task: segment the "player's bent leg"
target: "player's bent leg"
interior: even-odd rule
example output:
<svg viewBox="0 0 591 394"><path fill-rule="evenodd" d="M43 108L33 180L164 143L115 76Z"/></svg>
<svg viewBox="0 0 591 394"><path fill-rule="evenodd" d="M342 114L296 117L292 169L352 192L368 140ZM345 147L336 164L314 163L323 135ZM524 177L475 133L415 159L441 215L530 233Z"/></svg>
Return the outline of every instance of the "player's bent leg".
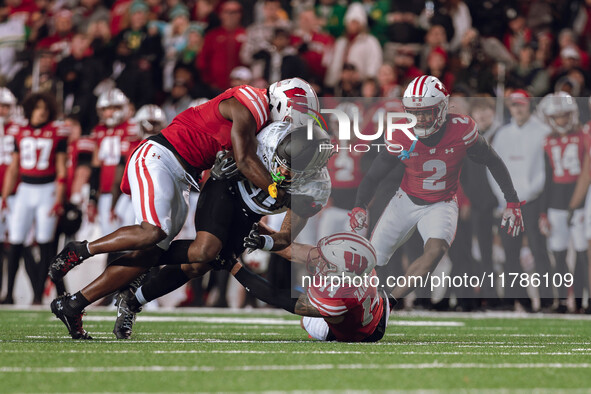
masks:
<svg viewBox="0 0 591 394"><path fill-rule="evenodd" d="M387 206L378 221L369 240L377 251L377 265L380 266L386 265L396 250L406 242L414 232L422 211L424 211L425 207L415 205L409 198L407 194L399 189Z"/></svg>
<svg viewBox="0 0 591 394"><path fill-rule="evenodd" d="M404 286L395 287L392 292L392 296L397 300L403 298L415 289L416 281L408 278L417 277L426 278L427 274L433 271L436 267L449 248L449 245L446 240L440 239L436 239L430 238L425 244L424 251L422 255L414 261L411 264L407 270L405 275L407 279Z"/></svg>

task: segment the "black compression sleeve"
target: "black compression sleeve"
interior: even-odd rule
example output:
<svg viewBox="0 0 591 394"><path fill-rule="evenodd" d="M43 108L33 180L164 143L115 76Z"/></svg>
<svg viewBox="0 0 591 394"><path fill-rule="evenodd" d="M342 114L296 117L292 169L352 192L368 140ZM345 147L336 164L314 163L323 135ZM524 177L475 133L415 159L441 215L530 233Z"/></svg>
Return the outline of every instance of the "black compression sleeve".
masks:
<svg viewBox="0 0 591 394"><path fill-rule="evenodd" d="M142 292L146 301L151 301L175 290L181 287L181 286L189 281L189 279L181 269L181 267L177 265L178 266L168 266L161 269L157 276L150 279L146 284L142 286Z"/></svg>
<svg viewBox="0 0 591 394"><path fill-rule="evenodd" d="M355 206L358 207L366 208L372 199L380 183L385 176L398 165L400 161L397 157L385 150L383 150L378 155L373 162L369 170L358 187Z"/></svg>
<svg viewBox="0 0 591 394"><path fill-rule="evenodd" d="M91 174L89 182L90 186L90 199L96 202L98 199L99 188L100 178L100 167L92 167L91 170Z"/></svg>
<svg viewBox="0 0 591 394"><path fill-rule="evenodd" d="M176 240L171 243L168 250L160 257L159 262L160 265L172 265L189 264L188 253L189 248L193 241L191 240Z"/></svg>
<svg viewBox="0 0 591 394"><path fill-rule="evenodd" d="M67 143L67 139L60 139L62 140L58 141L56 148L56 152L62 153L66 153L68 144Z"/></svg>
<svg viewBox="0 0 591 394"><path fill-rule="evenodd" d="M548 207L549 207L550 195L552 187L553 179L553 172L551 164L548 156L544 151L545 173L545 181L543 193L540 197L540 213L547 213Z"/></svg>
<svg viewBox="0 0 591 394"><path fill-rule="evenodd" d="M81 165L90 166L92 159L92 153L88 152L82 152L78 154L78 163L79 167Z"/></svg>
<svg viewBox="0 0 591 394"><path fill-rule="evenodd" d="M507 202L520 202L517 193L514 188L508 169L502 160L486 140L483 136L479 136L477 142L467 150L468 157L474 162L486 165L497 183L501 189Z"/></svg>
<svg viewBox="0 0 591 394"><path fill-rule="evenodd" d="M257 298L269 304L283 309L291 313L295 313L295 307L298 300L297 298L291 298L291 291L287 289L279 289L275 287L269 282L263 278L253 273L245 267L243 267L238 270L234 276L249 292Z"/></svg>

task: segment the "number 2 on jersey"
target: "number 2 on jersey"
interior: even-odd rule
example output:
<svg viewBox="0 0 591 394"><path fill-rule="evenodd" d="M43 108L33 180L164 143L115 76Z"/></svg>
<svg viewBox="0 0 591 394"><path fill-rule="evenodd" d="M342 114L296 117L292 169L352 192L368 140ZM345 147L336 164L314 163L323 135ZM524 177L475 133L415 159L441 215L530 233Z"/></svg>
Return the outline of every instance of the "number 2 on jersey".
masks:
<svg viewBox="0 0 591 394"><path fill-rule="evenodd" d="M444 190L446 185L446 181L440 181L446 174L447 170L445 161L435 159L426 161L423 165L423 171L428 172L436 171L431 175L423 180L423 189L428 190L435 191Z"/></svg>

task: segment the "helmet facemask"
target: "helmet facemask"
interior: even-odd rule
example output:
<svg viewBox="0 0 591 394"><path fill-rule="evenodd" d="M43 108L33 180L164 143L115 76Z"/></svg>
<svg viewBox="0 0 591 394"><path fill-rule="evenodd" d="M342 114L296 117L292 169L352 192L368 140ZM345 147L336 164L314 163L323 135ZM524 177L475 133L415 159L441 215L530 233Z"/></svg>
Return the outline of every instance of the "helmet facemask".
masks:
<svg viewBox="0 0 591 394"><path fill-rule="evenodd" d="M434 105L426 106L422 107L414 105L412 106L404 106L405 112L415 116L417 120L417 122L413 129L414 134L419 138L426 138L438 131L445 121L445 116L442 115L447 113L448 100L445 99ZM419 99L413 99L416 100L423 100Z"/></svg>

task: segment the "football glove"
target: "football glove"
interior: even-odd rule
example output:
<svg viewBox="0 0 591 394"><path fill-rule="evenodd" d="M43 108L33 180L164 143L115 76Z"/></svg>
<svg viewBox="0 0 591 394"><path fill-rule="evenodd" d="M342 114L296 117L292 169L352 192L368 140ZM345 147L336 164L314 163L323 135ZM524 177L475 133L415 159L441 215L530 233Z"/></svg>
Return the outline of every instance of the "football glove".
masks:
<svg viewBox="0 0 591 394"><path fill-rule="evenodd" d="M517 237L520 233L524 231L524 225L521 210L521 206L525 205L525 200L517 203L507 203L507 206L503 213L501 224L501 228L507 228L507 233L513 237Z"/></svg>
<svg viewBox="0 0 591 394"><path fill-rule="evenodd" d="M243 241L243 246L251 251L258 249L267 250L271 250L274 244L273 237L266 235L261 235L258 230L258 223L254 223L250 232L248 236L245 237Z"/></svg>
<svg viewBox="0 0 591 394"><path fill-rule="evenodd" d="M550 235L551 227L551 225L548 219L548 217L546 213L541 213L539 217L538 223L540 231L541 234L547 237Z"/></svg>
<svg viewBox="0 0 591 394"><path fill-rule="evenodd" d="M58 202L56 203L55 203L49 213L49 216L59 216L63 215L64 211L64 208L62 203Z"/></svg>
<svg viewBox="0 0 591 394"><path fill-rule="evenodd" d="M350 218L350 225L352 230L357 231L362 229L368 227L367 220L367 211L360 207L355 207L348 215Z"/></svg>
<svg viewBox="0 0 591 394"><path fill-rule="evenodd" d="M574 210L569 208L568 210L567 217L567 224L569 227L573 225L574 225L573 218L574 214Z"/></svg>
<svg viewBox="0 0 591 394"><path fill-rule="evenodd" d="M240 174L238 170L237 164L233 156L226 150L221 150L216 155L216 159L210 173L213 179L220 180L230 179Z"/></svg>

